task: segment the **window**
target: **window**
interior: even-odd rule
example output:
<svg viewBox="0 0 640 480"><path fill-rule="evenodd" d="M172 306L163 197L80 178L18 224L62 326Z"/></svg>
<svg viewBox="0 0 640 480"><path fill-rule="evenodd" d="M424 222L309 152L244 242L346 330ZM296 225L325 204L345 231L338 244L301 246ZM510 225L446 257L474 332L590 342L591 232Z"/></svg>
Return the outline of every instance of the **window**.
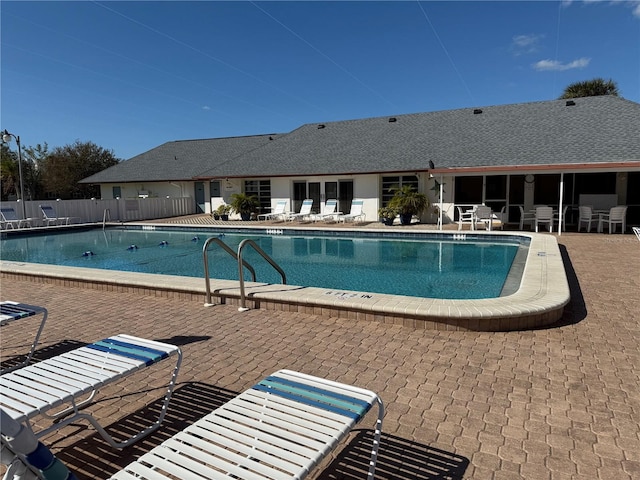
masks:
<svg viewBox="0 0 640 480"><path fill-rule="evenodd" d="M268 212L271 207L271 195L270 180L246 180L244 183L244 192L248 195L252 195L257 197L260 205L260 210L263 212Z"/></svg>
<svg viewBox="0 0 640 480"><path fill-rule="evenodd" d="M386 206L393 196L396 189L398 189L408 185L412 187L417 191L418 189L418 178L414 175L409 175L405 176L388 176L382 177L382 206Z"/></svg>

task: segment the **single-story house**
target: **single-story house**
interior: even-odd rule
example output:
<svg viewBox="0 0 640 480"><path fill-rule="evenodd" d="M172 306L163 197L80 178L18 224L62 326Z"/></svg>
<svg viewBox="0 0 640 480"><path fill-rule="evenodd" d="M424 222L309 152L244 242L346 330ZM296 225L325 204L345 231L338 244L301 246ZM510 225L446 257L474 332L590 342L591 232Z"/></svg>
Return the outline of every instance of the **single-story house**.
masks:
<svg viewBox="0 0 640 480"><path fill-rule="evenodd" d="M313 211L320 211L327 199L338 198L338 210L348 212L353 198L363 199L366 220L377 220L377 209L390 199L393 187L409 184L429 195L432 205L440 206L444 223L456 221L458 205L486 204L496 211L504 210L504 221L519 222L520 208L529 209L538 204L570 206L567 215L570 224L578 204L588 202L598 208L628 204L627 224L640 224L640 104L613 95L410 114L321 123L306 124L288 133L229 138L169 142L85 179L83 183L99 184L103 198L177 195L194 197L194 211L210 212L236 192L245 192L257 195L263 208L273 207L278 200L288 200L290 211L297 211L305 198L314 199ZM440 213L433 209L423 215L422 222L435 222Z"/></svg>

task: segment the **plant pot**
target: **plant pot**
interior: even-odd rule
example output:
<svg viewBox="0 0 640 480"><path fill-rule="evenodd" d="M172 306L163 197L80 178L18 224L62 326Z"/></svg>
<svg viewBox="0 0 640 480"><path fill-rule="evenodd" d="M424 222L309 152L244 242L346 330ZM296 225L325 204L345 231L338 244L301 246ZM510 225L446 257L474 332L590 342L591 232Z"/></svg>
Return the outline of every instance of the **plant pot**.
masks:
<svg viewBox="0 0 640 480"><path fill-rule="evenodd" d="M226 221L230 220L229 219L229 215L228 214L224 214L220 216L221 220Z"/></svg>
<svg viewBox="0 0 640 480"><path fill-rule="evenodd" d="M395 218L381 218L380 220L384 225L389 226L393 225Z"/></svg>
<svg viewBox="0 0 640 480"><path fill-rule="evenodd" d="M213 214L213 216L214 220L218 220L220 219L220 215L218 214Z"/></svg>
<svg viewBox="0 0 640 480"><path fill-rule="evenodd" d="M249 212L245 212L247 213L241 213L241 220L244 221L249 221L251 218L251 213Z"/></svg>
<svg viewBox="0 0 640 480"><path fill-rule="evenodd" d="M412 220L413 215L411 214L400 214L401 225L410 225Z"/></svg>

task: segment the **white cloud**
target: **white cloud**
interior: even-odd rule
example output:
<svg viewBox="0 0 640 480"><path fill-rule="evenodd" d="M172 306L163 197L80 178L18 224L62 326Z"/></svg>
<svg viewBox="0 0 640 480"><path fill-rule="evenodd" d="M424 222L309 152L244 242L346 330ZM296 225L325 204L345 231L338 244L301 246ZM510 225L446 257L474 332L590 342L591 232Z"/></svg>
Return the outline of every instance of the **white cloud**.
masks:
<svg viewBox="0 0 640 480"><path fill-rule="evenodd" d="M540 42L544 37L544 35L538 34L524 34L522 35L517 35L512 38L512 42L510 48L515 55L519 55L527 53L533 53L538 51L538 46Z"/></svg>
<svg viewBox="0 0 640 480"><path fill-rule="evenodd" d="M209 111L207 110L211 110L211 107L210 107L206 105L202 107L202 110Z"/></svg>
<svg viewBox="0 0 640 480"><path fill-rule="evenodd" d="M640 18L640 2L638 2L633 9L633 16Z"/></svg>
<svg viewBox="0 0 640 480"><path fill-rule="evenodd" d="M571 62L565 63L559 62L561 61L547 59L536 62L533 66L534 69L540 71L565 71L567 70L584 68L589 65L591 58L582 58L578 59Z"/></svg>

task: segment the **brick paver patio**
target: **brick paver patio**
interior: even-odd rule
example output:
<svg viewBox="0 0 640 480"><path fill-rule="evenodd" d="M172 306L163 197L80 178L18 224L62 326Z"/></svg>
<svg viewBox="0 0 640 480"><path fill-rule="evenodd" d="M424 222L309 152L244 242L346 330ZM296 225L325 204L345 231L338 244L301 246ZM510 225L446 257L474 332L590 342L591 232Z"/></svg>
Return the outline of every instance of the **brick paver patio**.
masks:
<svg viewBox="0 0 640 480"><path fill-rule="evenodd" d="M360 321L326 318L308 314L253 310L242 314L227 304L204 309L202 303L2 279L1 298L36 304L49 308L49 317L36 355L39 359L119 332L180 344L185 355L178 386L164 426L152 436L121 452L112 449L84 423L73 424L44 440L82 478L104 478L222 402L278 368L289 368L372 389L381 395L387 407L378 471L380 479L593 479L616 480L640 478L640 244L634 236L565 233L560 237L573 297L559 326L533 331L494 333L426 331ZM170 366L168 362L104 390L89 408L112 432L127 432L160 403ZM311 478L340 479L364 478L373 418L366 417L361 430L350 436L339 454L322 465ZM3 362L27 351L29 339L26 320L18 328L14 322L0 331Z"/></svg>

